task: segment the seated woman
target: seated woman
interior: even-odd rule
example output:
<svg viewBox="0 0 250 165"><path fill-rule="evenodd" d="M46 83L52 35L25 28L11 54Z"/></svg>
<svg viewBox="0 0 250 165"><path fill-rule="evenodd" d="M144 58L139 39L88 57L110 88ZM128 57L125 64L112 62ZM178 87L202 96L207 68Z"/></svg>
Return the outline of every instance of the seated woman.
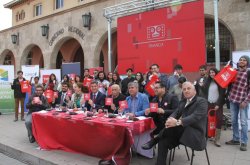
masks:
<svg viewBox="0 0 250 165"><path fill-rule="evenodd" d="M68 97L67 99L68 103L67 105L72 108L75 109L83 107L81 106L85 104L83 93L82 91L83 87L82 83L75 83L73 86L74 93L73 94L71 98L71 99L70 101Z"/></svg>

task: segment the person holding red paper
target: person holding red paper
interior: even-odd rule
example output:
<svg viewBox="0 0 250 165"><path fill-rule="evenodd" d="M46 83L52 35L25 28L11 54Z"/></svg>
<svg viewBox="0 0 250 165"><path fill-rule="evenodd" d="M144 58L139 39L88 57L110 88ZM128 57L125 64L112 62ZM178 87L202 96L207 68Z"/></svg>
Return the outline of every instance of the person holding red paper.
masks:
<svg viewBox="0 0 250 165"><path fill-rule="evenodd" d="M152 103L156 103L158 104L158 108L156 112L152 112L151 109L151 108L146 109L145 111L145 115L148 116L152 117L156 126L156 128L152 133L152 135L156 135L165 127L165 123L167 119L178 107L179 101L177 96L169 93L168 92L165 85L162 82L158 81L155 84L155 86L154 91L156 96L155 97L152 101Z"/></svg>
<svg viewBox="0 0 250 165"><path fill-rule="evenodd" d="M105 100L106 96L99 91L98 90L98 82L96 81L92 81L90 87L91 91L90 96L91 100L90 98L89 100L85 102L85 107L86 107L88 111L90 111L94 109L96 109L99 113L103 112L103 108L105 104Z"/></svg>
<svg viewBox="0 0 250 165"><path fill-rule="evenodd" d="M127 113L129 117L133 118L134 117L140 116L144 116L145 110L149 108L149 103L148 96L142 93L138 92L139 88L139 86L137 82L130 82L128 85L128 89L130 96L127 97L126 100L128 104L128 108L124 109L124 113Z"/></svg>
<svg viewBox="0 0 250 165"><path fill-rule="evenodd" d="M49 81L46 83L45 88L47 90L51 90L56 91L58 87L58 82L56 78L56 75L52 73L49 78Z"/></svg>
<svg viewBox="0 0 250 165"><path fill-rule="evenodd" d="M35 139L32 133L32 113L47 109L50 106L48 102L46 97L44 96L43 95L43 91L44 89L42 85L37 85L36 88L36 92L32 95L29 97L28 102L26 105L26 108L30 110L29 111L26 117L25 122L26 127L28 132L28 135L30 143L36 142L35 141Z"/></svg>
<svg viewBox="0 0 250 165"><path fill-rule="evenodd" d="M66 82L62 82L61 85L61 92L58 93L58 97L53 99L52 106L52 107L56 107L54 106L58 104L61 106L65 107L67 106L67 102L69 102L66 100L70 100L70 98L67 94L67 92L69 88L69 84Z"/></svg>
<svg viewBox="0 0 250 165"><path fill-rule="evenodd" d="M22 71L18 71L17 74L17 78L15 79L14 80L12 84L11 83L11 87L14 91L15 105L15 117L14 122L18 121L18 115L19 101L21 104L21 120L24 121L24 101L26 94L27 93L23 93L21 89L21 82L26 81L24 77L23 79L23 73Z"/></svg>
<svg viewBox="0 0 250 165"><path fill-rule="evenodd" d="M96 80L98 83L98 90L103 94L106 96L107 94L107 90L109 86L110 83L109 82L106 78L106 76L104 72L102 71L101 70L98 74L98 79Z"/></svg>
<svg viewBox="0 0 250 165"><path fill-rule="evenodd" d="M126 95L125 97L121 92L120 86L116 84L115 84L111 86L112 92L113 93L106 98L113 98L113 102L110 106L106 105L105 108L109 110L108 111L109 113L113 113L117 114L118 113L119 105L119 101L124 101L126 99Z"/></svg>

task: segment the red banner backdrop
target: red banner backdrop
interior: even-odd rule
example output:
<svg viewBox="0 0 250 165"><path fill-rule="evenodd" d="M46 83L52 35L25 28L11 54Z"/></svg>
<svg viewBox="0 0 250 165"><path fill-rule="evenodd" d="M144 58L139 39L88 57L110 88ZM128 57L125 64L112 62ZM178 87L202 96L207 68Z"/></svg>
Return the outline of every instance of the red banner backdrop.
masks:
<svg viewBox="0 0 250 165"><path fill-rule="evenodd" d="M126 69L130 67L134 68L135 72L139 71L144 72L148 70L151 64L156 63L161 67L161 72L172 72L175 64L181 64L183 67L185 72L195 72L198 70L199 66L205 63L205 45L204 12L204 4L203 0L181 4L177 4L173 6L141 13L119 18L118 21L118 31L117 29L118 37L118 69L119 73L124 74Z"/></svg>

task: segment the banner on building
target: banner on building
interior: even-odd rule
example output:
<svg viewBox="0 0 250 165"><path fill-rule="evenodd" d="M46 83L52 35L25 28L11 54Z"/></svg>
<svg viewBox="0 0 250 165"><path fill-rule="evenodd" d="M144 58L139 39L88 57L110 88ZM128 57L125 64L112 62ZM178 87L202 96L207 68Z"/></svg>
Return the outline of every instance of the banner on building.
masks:
<svg viewBox="0 0 250 165"><path fill-rule="evenodd" d="M69 75L73 74L82 76L84 75L81 75L81 71L80 62L75 62L73 63L62 63L62 76L65 75Z"/></svg>
<svg viewBox="0 0 250 165"><path fill-rule="evenodd" d="M33 78L32 81L33 83L34 81L34 77L38 76L39 78L39 65L22 65L23 76L26 80L30 81L31 77Z"/></svg>
<svg viewBox="0 0 250 165"><path fill-rule="evenodd" d="M127 68L132 68L136 72L145 72L149 70L150 65L155 63L159 65L161 72L165 72L169 73L173 71L174 66L177 64L181 64L185 72L197 72L199 66L205 63L206 56L205 41L204 4L203 0L196 1L185 3L176 2L175 5L128 16L118 18L117 28L118 56L118 72L121 74L125 74Z"/></svg>
<svg viewBox="0 0 250 165"><path fill-rule="evenodd" d="M14 93L12 89L11 88L11 83L13 83L15 73L14 72L14 66L12 65L0 65L0 112L5 113L13 112L14 110L15 105L14 100Z"/></svg>
<svg viewBox="0 0 250 165"><path fill-rule="evenodd" d="M40 72L40 78L39 82L41 83L45 83L46 85L46 83L49 79L49 77L52 73L55 74L57 81L60 82L61 80L61 69L41 69Z"/></svg>

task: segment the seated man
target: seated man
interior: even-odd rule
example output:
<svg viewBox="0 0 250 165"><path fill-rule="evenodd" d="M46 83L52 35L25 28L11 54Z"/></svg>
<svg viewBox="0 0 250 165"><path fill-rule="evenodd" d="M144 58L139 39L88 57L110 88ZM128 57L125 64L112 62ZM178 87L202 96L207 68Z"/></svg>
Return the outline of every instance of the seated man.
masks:
<svg viewBox="0 0 250 165"><path fill-rule="evenodd" d="M148 107L149 109L149 101L147 95L146 95L142 93L138 92L138 83L136 82L130 82L128 85L128 89L130 96L129 95L126 99L128 104L128 108L124 109L124 113L128 113L126 114L131 117L144 116L145 111Z"/></svg>
<svg viewBox="0 0 250 165"><path fill-rule="evenodd" d="M61 106L66 107L67 103L67 101L66 97L68 97L70 96L67 96L67 92L69 88L69 84L67 82L63 82L61 83L62 89L62 91L58 93L58 98L54 99L52 103L52 105L54 108L56 104L57 106L57 104Z"/></svg>
<svg viewBox="0 0 250 165"><path fill-rule="evenodd" d="M177 96L172 94L169 94L167 90L165 85L161 82L159 81L155 83L155 87L154 90L156 97L151 101L154 103L158 103L158 108L157 112L150 112L150 108L146 109L145 114L147 116L148 116L152 117L157 128L152 132L152 135L157 135L165 126L166 119L175 111L178 107L179 102Z"/></svg>
<svg viewBox="0 0 250 165"><path fill-rule="evenodd" d="M29 111L25 120L25 124L28 132L28 135L30 143L36 142L35 141L35 139L32 133L32 114L33 112L37 112L49 108L49 105L45 96L43 96L43 86L37 84L35 93L29 97L28 102L26 105L26 108L30 110Z"/></svg>
<svg viewBox="0 0 250 165"><path fill-rule="evenodd" d="M105 98L106 96L99 91L98 88L98 82L96 81L92 81L90 87L91 91L90 96L90 100L86 101L85 106L87 109L89 111L93 109L95 109L99 112L104 111L102 110L105 104Z"/></svg>
<svg viewBox="0 0 250 165"><path fill-rule="evenodd" d="M195 150L203 150L206 146L206 141L205 134L206 136L207 118L207 111L208 105L207 101L203 98L196 96L196 91L194 85L190 82L185 82L182 86L183 95L185 97L179 104L178 110L172 113L165 123L165 128L160 132L158 136L142 146L143 149L149 149L159 142L158 146L158 150L157 165L166 165L166 161L168 150L173 148L180 144L180 143L191 148Z"/></svg>
<svg viewBox="0 0 250 165"><path fill-rule="evenodd" d="M125 97L121 92L120 86L116 84L115 84L111 86L112 92L113 93L109 96L107 97L109 98L113 98L113 104L110 106L105 106L105 108L107 108L109 113L113 113L117 114L118 112L119 105L119 101L124 101L126 99L126 95Z"/></svg>

